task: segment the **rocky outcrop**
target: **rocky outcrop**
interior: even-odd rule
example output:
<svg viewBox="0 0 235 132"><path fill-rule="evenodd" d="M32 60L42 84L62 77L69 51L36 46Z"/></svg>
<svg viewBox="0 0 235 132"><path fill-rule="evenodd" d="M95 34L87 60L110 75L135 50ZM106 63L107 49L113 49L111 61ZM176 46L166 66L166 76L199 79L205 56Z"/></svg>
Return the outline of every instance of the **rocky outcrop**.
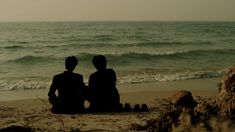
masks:
<svg viewBox="0 0 235 132"><path fill-rule="evenodd" d="M235 131L235 72L235 66L232 66L227 72L221 82L217 84L219 88L218 90L218 94L216 98L197 98L198 104L193 98L191 92L187 91L179 91L175 93L168 98L168 103L165 111L161 114L159 118L150 120L145 123L147 124L143 126L134 124L131 128L131 130L141 131L145 130L151 132L155 131L156 132L162 132L162 131L166 132L197 131L214 131L218 132L231 131ZM173 105L173 110L172 108Z"/></svg>
<svg viewBox="0 0 235 132"><path fill-rule="evenodd" d="M172 104L176 107L183 107L192 108L196 106L197 104L198 103L194 100L190 91L182 90L183 91L178 91L170 96L168 99L170 102Z"/></svg>
<svg viewBox="0 0 235 132"><path fill-rule="evenodd" d="M218 88L219 87L218 91L218 95L216 99L216 102L219 109L219 116L226 118L235 118L235 66L234 66L230 68L229 68L228 72L225 75L222 81L217 84Z"/></svg>

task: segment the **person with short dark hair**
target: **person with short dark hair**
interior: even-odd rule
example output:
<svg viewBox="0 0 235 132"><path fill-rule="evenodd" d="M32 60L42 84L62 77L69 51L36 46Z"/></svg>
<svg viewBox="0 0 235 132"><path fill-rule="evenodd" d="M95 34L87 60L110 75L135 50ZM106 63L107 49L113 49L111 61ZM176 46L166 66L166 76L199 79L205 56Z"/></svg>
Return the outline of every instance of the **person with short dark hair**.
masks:
<svg viewBox="0 0 235 132"><path fill-rule="evenodd" d="M120 100L119 93L116 87L116 83L117 79L116 78L116 74L114 70L112 69L107 69L107 61L105 57L106 56L100 55L96 55L98 56L94 56L92 62L94 66L97 70L95 73L91 74L89 78L88 95L88 100L90 103L90 105L89 110L95 112L102 112L115 111L119 111L120 109Z"/></svg>
<svg viewBox="0 0 235 132"><path fill-rule="evenodd" d="M84 91L85 85L83 81L83 76L79 74L73 72L78 63L78 59L74 56L70 56L66 58L65 63L65 69L67 70L60 74L54 76L48 95L49 97L49 101L52 105L52 109L51 111L52 113L61 114L74 114L85 111L84 110ZM56 90L58 91L58 95L55 94Z"/></svg>

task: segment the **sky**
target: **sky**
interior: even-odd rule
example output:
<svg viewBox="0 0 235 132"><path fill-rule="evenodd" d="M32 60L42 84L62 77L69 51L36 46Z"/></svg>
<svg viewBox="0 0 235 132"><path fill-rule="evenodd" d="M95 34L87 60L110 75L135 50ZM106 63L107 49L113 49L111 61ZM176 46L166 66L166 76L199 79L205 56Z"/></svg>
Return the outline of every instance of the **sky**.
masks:
<svg viewBox="0 0 235 132"><path fill-rule="evenodd" d="M235 21L235 0L0 0L0 21Z"/></svg>

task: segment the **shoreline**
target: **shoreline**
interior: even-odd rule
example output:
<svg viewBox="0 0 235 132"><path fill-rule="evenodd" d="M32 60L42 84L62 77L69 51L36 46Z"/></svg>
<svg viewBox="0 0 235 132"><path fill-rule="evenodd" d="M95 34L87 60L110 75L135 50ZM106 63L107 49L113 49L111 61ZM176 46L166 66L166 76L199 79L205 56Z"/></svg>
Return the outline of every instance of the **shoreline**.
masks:
<svg viewBox="0 0 235 132"><path fill-rule="evenodd" d="M217 87L217 83L222 79L220 78L211 78L207 79L199 79L185 80L166 82L151 82L139 83L125 84L117 85L117 87L121 97L126 95L123 94L132 94L134 95L143 92L148 92L151 96L153 92L154 93L159 97L163 97L168 96L175 91L182 90L187 90L192 92L193 96L199 96L197 95L204 96L215 96L217 92L218 88ZM50 89L38 89L34 90L25 90L5 91L1 91L0 94L0 102L5 101L12 101L30 99L47 98L48 90ZM162 94L157 94L160 93Z"/></svg>

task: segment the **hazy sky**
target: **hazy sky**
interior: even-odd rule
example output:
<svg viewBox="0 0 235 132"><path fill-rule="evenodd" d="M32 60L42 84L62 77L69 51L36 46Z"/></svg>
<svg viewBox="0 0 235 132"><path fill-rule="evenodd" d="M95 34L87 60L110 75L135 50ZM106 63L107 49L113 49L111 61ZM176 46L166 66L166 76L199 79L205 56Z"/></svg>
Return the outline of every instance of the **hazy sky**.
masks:
<svg viewBox="0 0 235 132"><path fill-rule="evenodd" d="M0 0L0 21L118 21L145 21L150 20L159 21L157 20L166 21L172 20L174 21L179 20L183 21L188 20L192 20L227 21L235 21L235 0Z"/></svg>

